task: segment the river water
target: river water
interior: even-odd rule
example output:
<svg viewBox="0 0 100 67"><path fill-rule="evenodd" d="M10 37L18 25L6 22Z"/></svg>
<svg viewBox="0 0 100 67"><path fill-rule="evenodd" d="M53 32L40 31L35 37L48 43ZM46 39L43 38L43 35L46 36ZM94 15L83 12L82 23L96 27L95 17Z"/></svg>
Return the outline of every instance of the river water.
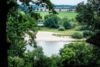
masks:
<svg viewBox="0 0 100 67"><path fill-rule="evenodd" d="M53 55L58 55L59 54L59 50L64 47L64 45L69 43L71 42L58 41L37 41L37 46L41 46L43 50L44 54L45 55L49 57ZM27 45L27 50L32 51L34 49L29 45Z"/></svg>
<svg viewBox="0 0 100 67"><path fill-rule="evenodd" d="M70 43L71 41L70 40L72 39L68 38L65 37L65 39L60 37L56 37L51 34L53 33L43 32L39 32L36 37L37 37L36 40L37 46L41 46L43 49L44 55L48 56L49 57L53 55L58 55L59 54L59 50L65 46L63 45ZM34 49L30 46L28 45L26 46L27 50L31 51Z"/></svg>
<svg viewBox="0 0 100 67"><path fill-rule="evenodd" d="M38 40L37 45L42 47L43 49L44 55L49 56L49 57L53 55L58 55L59 54L59 50L64 47L64 45L69 43L70 42L65 42L61 41L63 42L59 41L39 41Z"/></svg>

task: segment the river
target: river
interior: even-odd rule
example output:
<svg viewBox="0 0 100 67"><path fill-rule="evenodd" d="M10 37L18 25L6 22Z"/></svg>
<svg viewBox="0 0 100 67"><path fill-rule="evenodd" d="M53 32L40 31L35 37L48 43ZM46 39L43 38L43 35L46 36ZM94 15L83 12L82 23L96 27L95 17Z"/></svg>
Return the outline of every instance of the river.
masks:
<svg viewBox="0 0 100 67"><path fill-rule="evenodd" d="M35 38L37 45L37 46L41 46L43 49L44 55L48 56L49 57L53 55L58 55L59 54L59 50L64 47L64 45L69 43L73 40L75 40L68 37L59 37L51 35L54 33L50 32L38 32L36 36L36 40ZM28 44L27 46L27 50L31 50L30 51L34 49L30 46Z"/></svg>

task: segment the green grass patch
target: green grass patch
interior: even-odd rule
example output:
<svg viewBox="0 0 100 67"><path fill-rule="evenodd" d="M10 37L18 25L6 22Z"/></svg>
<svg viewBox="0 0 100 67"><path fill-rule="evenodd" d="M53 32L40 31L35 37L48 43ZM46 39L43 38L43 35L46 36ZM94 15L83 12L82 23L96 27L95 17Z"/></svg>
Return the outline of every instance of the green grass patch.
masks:
<svg viewBox="0 0 100 67"><path fill-rule="evenodd" d="M61 18L66 17L69 19L75 19L75 18L77 14L76 12L58 12L58 16ZM49 14L49 12L39 12L37 12L41 14L40 15L42 16L43 20L45 16Z"/></svg>
<svg viewBox="0 0 100 67"><path fill-rule="evenodd" d="M73 33L78 32L83 32L81 31L77 31L74 29L70 29L62 31L60 31L57 29L44 27L41 27L39 31L41 31L52 32L56 33L62 36L71 36Z"/></svg>
<svg viewBox="0 0 100 67"><path fill-rule="evenodd" d="M66 18L70 19L75 19L75 18L77 14L76 12L59 12L58 15L60 18L68 17Z"/></svg>

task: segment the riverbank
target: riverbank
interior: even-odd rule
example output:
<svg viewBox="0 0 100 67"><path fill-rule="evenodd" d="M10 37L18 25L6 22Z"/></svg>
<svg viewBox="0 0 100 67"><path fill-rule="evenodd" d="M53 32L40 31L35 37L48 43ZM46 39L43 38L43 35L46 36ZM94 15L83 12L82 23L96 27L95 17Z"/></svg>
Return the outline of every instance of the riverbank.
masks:
<svg viewBox="0 0 100 67"><path fill-rule="evenodd" d="M69 36L59 36L61 37L53 35L57 33L53 32L49 32L43 31L38 31L36 35L36 40L35 38L37 45L37 46L41 46L43 49L44 55L49 56L47 57L51 57L53 55L59 55L59 50L64 47L65 44L68 44L74 42L78 42L81 40L78 41L78 39L74 39ZM33 49L34 48L29 45L27 45L26 48L28 51L32 51ZM27 41L29 38L27 34L26 39Z"/></svg>
<svg viewBox="0 0 100 67"><path fill-rule="evenodd" d="M58 36L54 34L58 34L54 32L40 31L38 31L36 35L35 41L50 41L48 42L53 41L57 41L70 42L78 42L85 41L85 39L75 39L70 36ZM27 34L25 34L25 41L28 41L29 43L30 38L31 37Z"/></svg>
<svg viewBox="0 0 100 67"><path fill-rule="evenodd" d="M68 36L59 37L52 34L56 34L53 32L48 32L42 31L38 31L37 36L36 34L36 39L34 40L39 41L73 41L77 39L70 38L72 37Z"/></svg>

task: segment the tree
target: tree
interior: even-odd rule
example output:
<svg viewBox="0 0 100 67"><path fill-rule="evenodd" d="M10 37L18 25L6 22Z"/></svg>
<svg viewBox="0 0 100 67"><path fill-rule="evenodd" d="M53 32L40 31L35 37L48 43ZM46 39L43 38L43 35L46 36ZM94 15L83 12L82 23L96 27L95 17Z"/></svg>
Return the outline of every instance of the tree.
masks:
<svg viewBox="0 0 100 67"><path fill-rule="evenodd" d="M98 5L99 1L99 0L95 0L95 1L93 0L88 0L88 3L87 4L81 3L78 4L77 9L78 14L79 13L77 17L77 19L80 23L85 24L89 27L91 27L92 30L96 30L100 29L99 25L100 25L99 21L100 23L99 19L100 21L100 17L99 12L100 12L99 7L100 9L99 5L99 3ZM98 2L97 4L96 1L97 1L98 1Z"/></svg>
<svg viewBox="0 0 100 67"><path fill-rule="evenodd" d="M92 24L94 24L93 16L93 12L91 6L92 5L86 4L88 5L84 5L84 3L80 3L77 8L77 12L80 13L76 16L78 17L76 18L81 24L86 25L89 27L91 27ZM93 26L92 29L94 29Z"/></svg>
<svg viewBox="0 0 100 67"><path fill-rule="evenodd" d="M16 5L12 6L12 9L9 9L10 11L8 15L9 19L8 17L7 28L7 33L10 35L7 35L7 42L9 39L9 42L13 40L14 39L10 37L13 33L16 33L16 37L17 39L19 35L19 39L23 37L20 36L22 36L24 32L26 32L31 29L34 31L36 30L35 26L36 28L36 24L35 22L34 24L36 18L36 21L37 19L36 17L35 19L33 18L32 18L34 14L35 13L30 10L33 10L29 7L28 12L28 13L29 14L25 15L26 14L18 9L18 5L17 5L15 0L14 1L10 0L8 1L8 5L12 5L10 4L12 3ZM20 1L28 6L29 6L29 3L31 1L31 2L36 4L39 5L44 3L48 6L50 10L54 11L53 6L53 4L48 0L44 1L44 0L33 1L35 0L21 0ZM15 28L14 27L14 25L16 25ZM12 25L13 27L11 27ZM10 40L11 38L12 40Z"/></svg>
<svg viewBox="0 0 100 67"><path fill-rule="evenodd" d="M0 19L1 24L0 24L1 26L0 26L1 28L0 28L1 37L0 37L1 40L0 40L1 42L0 42L0 51L1 51L1 53L0 56L2 56L2 60L0 60L0 66L2 66L2 67L7 67L8 64L7 64L7 50L11 44L12 43L7 40L7 43L5 42L6 41L5 39L6 39L6 36L5 33L6 33L6 21L7 21L7 14L8 14L9 10L15 7L16 7L16 0L7 0L7 1L6 0L0 1L0 16L1 18ZM53 5L51 3L49 0L40 0L46 3L48 3L49 2L49 5L47 4L47 6ZM28 1L27 4L30 0L29 1L28 0L20 0L23 1L25 3L25 1ZM51 10L56 13L54 10ZM4 30L4 31L1 31L1 30ZM41 5L41 2L40 2ZM12 11L12 12L14 12ZM4 38L5 38L5 39ZM7 45L6 45L7 44Z"/></svg>
<svg viewBox="0 0 100 67"><path fill-rule="evenodd" d="M9 52L13 54L15 55L13 56L17 56L21 54L19 53L24 53L25 49L25 45L24 38L21 36L24 35L25 31L27 33L30 29L35 32L36 30L36 24L34 18L30 17L29 15L25 15L25 13L17 9L17 11L15 11L11 14L8 15L9 19L8 17L7 27L7 31L6 29L7 33L7 42L9 39L9 41L12 45L10 47L11 50ZM11 11L13 11L12 9Z"/></svg>
<svg viewBox="0 0 100 67"><path fill-rule="evenodd" d="M8 66L11 67L15 67L13 66L19 67L23 67L24 66L24 62L23 58L20 58L16 56L14 57L9 56L8 59L9 63L8 61Z"/></svg>
<svg viewBox="0 0 100 67"><path fill-rule="evenodd" d="M62 67L61 61L61 57L59 56L53 55L49 58L51 59L51 64L48 66L53 67Z"/></svg>
<svg viewBox="0 0 100 67"><path fill-rule="evenodd" d="M59 27L59 23L58 23L60 19L59 17L53 14L46 16L45 19L44 24L46 27L53 28L58 28Z"/></svg>
<svg viewBox="0 0 100 67"><path fill-rule="evenodd" d="M60 54L62 59L62 63L64 66L64 67L69 65L72 66L80 66L87 65L91 64L91 63L93 56L92 48L89 44L82 42L78 43L71 43L64 46L65 47L60 50Z"/></svg>
<svg viewBox="0 0 100 67"><path fill-rule="evenodd" d="M79 3L77 7L77 12L80 14L78 14L76 19L77 19L79 23L80 21L80 23L85 25L89 28L94 32L95 32L95 35L87 40L87 42L92 43L98 46L99 46L99 43L100 35L97 34L100 34L100 0L87 0L89 1L85 4L83 3ZM94 43L95 42L97 43Z"/></svg>
<svg viewBox="0 0 100 67"><path fill-rule="evenodd" d="M37 31L37 27L36 22L37 19L41 17L37 17L39 16L33 12L32 13L31 5L29 5L30 0L29 2L29 0L21 0L22 2L23 3L27 5L28 6L29 6L28 10L26 12L22 11L19 9L17 4L15 0L10 0L8 1L7 2L8 6L9 4L9 9L8 9L9 11L7 17L7 25L6 23L7 27L6 29L7 35L7 42L10 43L10 47L8 51L8 56L12 57L13 59L15 56L19 56L17 57L24 59L22 60L26 60L24 58L24 53L26 49L25 47L27 43L25 42L23 37L25 34L26 32L31 38L31 42L30 40L31 44L30 42L31 46L32 44L36 44L34 41L35 35ZM50 11L51 10L54 14L54 10L52 4L49 0L46 1L42 0L41 1L39 0L35 2L32 1L34 3L38 5L43 4L43 3L47 4L47 5ZM33 33L29 31L32 30L33 32ZM13 4L13 6L10 5ZM15 61L17 60L16 58Z"/></svg>
<svg viewBox="0 0 100 67"><path fill-rule="evenodd" d="M69 29L73 27L73 23L72 23L67 19L69 18L63 18L61 24L62 22L65 29Z"/></svg>

